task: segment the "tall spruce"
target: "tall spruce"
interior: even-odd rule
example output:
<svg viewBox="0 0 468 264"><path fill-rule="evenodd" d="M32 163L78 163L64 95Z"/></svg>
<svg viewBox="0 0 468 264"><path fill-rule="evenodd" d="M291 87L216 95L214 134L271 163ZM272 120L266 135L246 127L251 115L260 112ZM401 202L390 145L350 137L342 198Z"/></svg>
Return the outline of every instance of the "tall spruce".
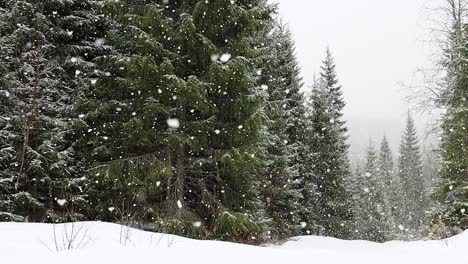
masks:
<svg viewBox="0 0 468 264"><path fill-rule="evenodd" d="M127 1L105 1L102 10L114 20L114 30L109 33L108 42L117 48L113 55L97 58L98 69L95 75L90 77L81 102L74 109L81 117L76 122L77 129L83 134L80 145L81 157L85 158L90 174L89 191L96 194L92 200L95 205L92 215L97 218L110 220L119 217L119 212L130 210L138 223L156 223L159 230L199 237L208 232L221 239L244 240L260 237L261 224L264 220L259 194L260 182L257 176L262 164L261 129L264 120L263 105L266 96L257 83L255 61L258 55L251 45L254 37L270 19L270 8L262 1L233 2L222 0L210 1L173 1L158 3ZM192 226L195 221L204 223L199 229Z"/></svg>
<svg viewBox="0 0 468 264"><path fill-rule="evenodd" d="M405 130L402 136L398 162L398 176L400 184L400 188L402 203L401 207L399 209L399 218L400 224L411 231L415 231L422 227L424 221L426 208L424 195L424 177L422 173L422 165L420 149L415 125L412 116L408 112Z"/></svg>
<svg viewBox="0 0 468 264"><path fill-rule="evenodd" d="M400 199L398 191L398 184L399 182L396 177L394 164L392 151L391 150L386 136L384 136L381 143L378 160L378 174L380 185L379 183L382 194L384 203L382 207L384 215L384 220L387 226L393 228L393 230L387 230L387 237L391 236L391 231L395 231L395 221L394 217L397 211L398 205Z"/></svg>
<svg viewBox="0 0 468 264"><path fill-rule="evenodd" d="M0 1L0 24L1 61L0 92L1 96L0 119L0 164L0 220L59 221L68 219L61 219L53 212L62 211L73 213L59 216L75 219L84 217L72 209L84 202L83 195L80 191L80 179L71 142L66 138L69 128L67 110L76 97L81 78L87 74L92 58L103 52L106 48L95 42L104 29L103 18L95 14L93 1L55 1L51 0L39 1ZM58 204L57 199L68 202Z"/></svg>
<svg viewBox="0 0 468 264"><path fill-rule="evenodd" d="M294 44L289 30L285 24L275 20L272 25L272 29L267 31L266 40L263 35L261 41L266 44L264 59L261 64L265 66L261 73L263 86L269 95L266 108L268 117L266 142L267 146L267 165L265 173L265 185L262 190L266 201L266 210L269 216L273 219L276 233L280 239L301 234L301 221L302 201L300 171L299 165L303 162L299 160L302 153L302 135L301 131L304 127L304 100L301 92L302 80L299 75L299 67L294 54Z"/></svg>
<svg viewBox="0 0 468 264"><path fill-rule="evenodd" d="M448 227L447 232L451 235L455 233L448 230L468 229L468 133L466 129L468 126L468 66L467 62L468 54L468 50L467 25L462 23L463 17L453 26L457 25L449 42L452 45L447 52L454 55L446 63L449 81L446 86L447 93L445 97L444 106L447 110L443 116L441 148L440 151L442 162L439 178L435 186L434 197L441 205L433 220L437 224L441 223L443 226Z"/></svg>
<svg viewBox="0 0 468 264"><path fill-rule="evenodd" d="M305 181L312 183L312 186L317 188L318 196L316 201L311 201L314 205L314 211L317 216L318 225L324 228L324 234L341 238L348 238L350 229L349 222L351 218L349 202L350 197L345 186L345 179L350 176L349 163L347 156L348 147L347 140L347 128L343 116L343 111L345 104L342 94L341 86L339 86L334 62L330 50L327 50L325 59L323 62L321 74L317 84L313 88L310 100L311 111L308 118L310 123L307 132L307 145L310 151L308 164L311 175L307 175Z"/></svg>
<svg viewBox="0 0 468 264"><path fill-rule="evenodd" d="M379 156L371 140L366 151L366 159L362 170L357 171L352 185L354 209L353 211L354 222L353 229L354 231L353 238L358 239L380 242L387 241L390 234L390 227L387 214L385 196L383 190L383 183L379 166Z"/></svg>

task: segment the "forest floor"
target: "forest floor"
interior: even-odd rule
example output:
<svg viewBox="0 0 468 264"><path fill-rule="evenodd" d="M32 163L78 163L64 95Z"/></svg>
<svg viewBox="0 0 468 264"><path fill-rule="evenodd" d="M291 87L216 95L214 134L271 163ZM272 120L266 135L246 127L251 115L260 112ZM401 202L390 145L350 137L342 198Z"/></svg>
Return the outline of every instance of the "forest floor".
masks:
<svg viewBox="0 0 468 264"><path fill-rule="evenodd" d="M453 263L468 264L468 231L461 235L445 240L408 242L394 241L381 244L364 241L345 241L332 238L311 236L294 238L280 246L261 247L214 241L200 241L169 235L141 231L124 227L119 225L99 222L81 222L71 224L61 225L18 223L0 223L0 263L24 264L28 263L43 264L79 264L110 263L114 264L165 263L198 263L209 264L213 263L236 264L264 263L269 264L283 263L294 264L299 263L358 264L415 264L419 263L428 264Z"/></svg>

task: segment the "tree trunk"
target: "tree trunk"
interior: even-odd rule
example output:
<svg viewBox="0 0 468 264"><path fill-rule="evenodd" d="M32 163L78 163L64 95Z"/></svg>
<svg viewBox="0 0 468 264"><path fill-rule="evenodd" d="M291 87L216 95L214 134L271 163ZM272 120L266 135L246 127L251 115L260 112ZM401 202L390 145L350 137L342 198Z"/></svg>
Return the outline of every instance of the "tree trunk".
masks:
<svg viewBox="0 0 468 264"><path fill-rule="evenodd" d="M177 201L177 206L181 206L184 199L184 195L185 175L185 148L184 144L182 144L177 147L176 154L176 171L177 169L175 188L176 188L175 193L175 197Z"/></svg>
<svg viewBox="0 0 468 264"><path fill-rule="evenodd" d="M39 64L35 64L35 78L33 88L33 99L31 112L31 116L26 118L25 127L23 130L23 144L21 154L19 173L17 179L16 186L18 189L20 182L21 176L23 175L25 168L27 149L29 144L31 127L32 127L38 113L38 100L40 91L39 82L40 72L40 68Z"/></svg>

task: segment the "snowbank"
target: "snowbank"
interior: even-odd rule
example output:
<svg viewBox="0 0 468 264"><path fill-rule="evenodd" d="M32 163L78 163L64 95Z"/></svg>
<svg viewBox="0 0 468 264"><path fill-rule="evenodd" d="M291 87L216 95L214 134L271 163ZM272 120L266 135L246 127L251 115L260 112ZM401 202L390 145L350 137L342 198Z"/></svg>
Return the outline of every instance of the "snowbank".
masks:
<svg viewBox="0 0 468 264"><path fill-rule="evenodd" d="M0 263L73 264L112 263L112 264L137 263L231 263L235 264L264 263L272 264L279 263L311 263L382 264L451 263L468 263L468 232L444 241L399 242L397 241L381 244L364 241L346 241L323 237L298 237L281 246L259 247L214 241L198 241L170 235L151 233L133 229L123 228L119 225L99 222L83 222L74 224L60 225L55 226L56 239L54 239L54 229L52 225L44 224L14 223L0 223ZM76 249L70 250L61 250L69 246ZM71 236L75 237L74 242L69 244ZM57 252L57 248L62 251Z"/></svg>

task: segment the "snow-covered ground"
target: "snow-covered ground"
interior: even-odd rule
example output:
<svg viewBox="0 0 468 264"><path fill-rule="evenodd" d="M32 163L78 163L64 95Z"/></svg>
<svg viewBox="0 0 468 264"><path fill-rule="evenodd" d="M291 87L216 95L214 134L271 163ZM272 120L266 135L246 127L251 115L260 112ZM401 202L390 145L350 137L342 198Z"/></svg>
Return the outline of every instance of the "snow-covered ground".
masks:
<svg viewBox="0 0 468 264"><path fill-rule="evenodd" d="M110 263L114 264L165 263L201 263L205 264L218 263L248 264L253 263L286 263L290 264L303 263L351 264L355 263L364 264L403 264L408 263L415 264L420 263L427 264L456 263L463 264L468 263L468 232L444 241L401 242L397 241L381 244L363 241L345 241L323 237L301 237L293 239L281 246L259 247L214 241L198 241L170 235L159 234L124 228L115 224L96 222L85 222L65 225L56 225L55 231L57 243L54 242L54 229L52 225L44 224L16 223L0 223L0 263L17 264L30 263L43 264L79 264ZM76 236L70 247L79 247L73 250L61 250L68 245L69 237L73 231ZM56 245L61 251L57 252Z"/></svg>

